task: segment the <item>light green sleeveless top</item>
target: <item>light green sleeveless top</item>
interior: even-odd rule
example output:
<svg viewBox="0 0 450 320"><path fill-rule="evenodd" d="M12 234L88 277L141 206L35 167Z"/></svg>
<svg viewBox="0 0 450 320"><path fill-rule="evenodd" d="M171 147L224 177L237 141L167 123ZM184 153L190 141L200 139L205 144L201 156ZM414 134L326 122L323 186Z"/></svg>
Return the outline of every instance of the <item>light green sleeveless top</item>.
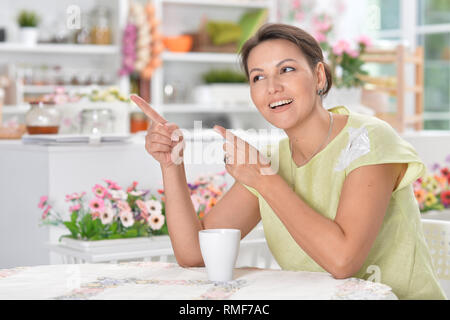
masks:
<svg viewBox="0 0 450 320"><path fill-rule="evenodd" d="M296 192L315 211L330 219L335 219L341 191L346 176L353 170L361 166L388 163L408 163L408 168L397 189L393 192L379 233L364 264L354 277L383 283L391 287L399 299L445 299L446 297L438 281L421 226L420 213L413 193L412 182L424 174L426 169L412 146L401 138L389 124L377 118L350 112L344 107L337 107L329 110L334 113L349 115L347 123L340 133L305 165L297 168L290 155L289 139L285 138L278 143L278 147L268 146L263 152L273 161L279 160L278 174L290 185L294 182ZM291 236L276 214L261 195L253 188L246 186L259 200L260 211L266 239L271 252L282 269L321 272L327 272L307 255ZM294 169L295 181L293 182L291 164Z"/></svg>

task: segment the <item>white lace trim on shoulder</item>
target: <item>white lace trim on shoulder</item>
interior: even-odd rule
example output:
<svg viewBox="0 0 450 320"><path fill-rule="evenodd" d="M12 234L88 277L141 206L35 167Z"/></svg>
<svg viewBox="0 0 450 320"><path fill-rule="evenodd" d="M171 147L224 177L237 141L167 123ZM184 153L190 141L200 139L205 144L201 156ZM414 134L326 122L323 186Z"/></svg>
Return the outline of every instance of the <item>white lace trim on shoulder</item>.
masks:
<svg viewBox="0 0 450 320"><path fill-rule="evenodd" d="M338 160L338 162L333 171L341 171L346 169L353 161L362 156L370 152L370 140L368 134L368 130L364 127L356 128L348 127L349 138L348 143L346 147L342 150Z"/></svg>

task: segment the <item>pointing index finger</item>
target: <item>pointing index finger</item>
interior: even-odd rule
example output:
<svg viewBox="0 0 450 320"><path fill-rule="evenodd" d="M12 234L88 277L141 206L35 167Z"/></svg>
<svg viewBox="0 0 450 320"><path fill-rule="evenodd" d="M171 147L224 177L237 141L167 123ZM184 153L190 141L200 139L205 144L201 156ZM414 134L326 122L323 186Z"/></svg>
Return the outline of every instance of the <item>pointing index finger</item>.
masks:
<svg viewBox="0 0 450 320"><path fill-rule="evenodd" d="M160 115L143 99L140 96L133 94L131 96L130 94L130 99L148 116L151 120L156 122L159 123L164 124L168 121L165 119Z"/></svg>
<svg viewBox="0 0 450 320"><path fill-rule="evenodd" d="M233 133L229 129L225 129L225 128L219 125L215 125L213 128L216 132L220 134L225 140L233 144L237 143L238 146L248 143Z"/></svg>
<svg viewBox="0 0 450 320"><path fill-rule="evenodd" d="M230 130L226 130L224 127L217 125L216 124L213 128L216 132L220 134L222 137L231 142L234 142L234 138L235 136Z"/></svg>

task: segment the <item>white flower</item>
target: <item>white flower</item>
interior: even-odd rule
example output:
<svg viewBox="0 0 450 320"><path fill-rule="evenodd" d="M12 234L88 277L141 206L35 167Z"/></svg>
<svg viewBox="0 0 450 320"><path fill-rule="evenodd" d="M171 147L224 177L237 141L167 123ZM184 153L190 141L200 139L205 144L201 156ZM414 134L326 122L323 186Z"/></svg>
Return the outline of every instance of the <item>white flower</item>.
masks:
<svg viewBox="0 0 450 320"><path fill-rule="evenodd" d="M100 214L100 218L102 222L102 224L111 224L114 218L114 213L112 208L110 204L109 203L105 205L105 209L103 213Z"/></svg>
<svg viewBox="0 0 450 320"><path fill-rule="evenodd" d="M145 194L145 191L141 191L141 190L139 191L130 191L129 194L136 197L143 196L141 195Z"/></svg>
<svg viewBox="0 0 450 320"><path fill-rule="evenodd" d="M192 194L194 195L191 195L191 200L193 204L194 208L194 209L196 212L198 211L200 206L203 202L203 198L196 194Z"/></svg>
<svg viewBox="0 0 450 320"><path fill-rule="evenodd" d="M122 211L120 215L120 218L122 223L124 227L129 227L133 225L134 223L134 219L133 215L131 211Z"/></svg>
<svg viewBox="0 0 450 320"><path fill-rule="evenodd" d="M151 214L161 214L162 212L162 206L160 202L156 200L148 200L144 202L148 210L148 213Z"/></svg>
<svg viewBox="0 0 450 320"><path fill-rule="evenodd" d="M109 191L111 195L113 200L126 200L128 196L126 192L122 190L109 190Z"/></svg>
<svg viewBox="0 0 450 320"><path fill-rule="evenodd" d="M148 223L152 230L159 230L163 226L165 221L165 217L161 214L151 214L149 218L148 219Z"/></svg>

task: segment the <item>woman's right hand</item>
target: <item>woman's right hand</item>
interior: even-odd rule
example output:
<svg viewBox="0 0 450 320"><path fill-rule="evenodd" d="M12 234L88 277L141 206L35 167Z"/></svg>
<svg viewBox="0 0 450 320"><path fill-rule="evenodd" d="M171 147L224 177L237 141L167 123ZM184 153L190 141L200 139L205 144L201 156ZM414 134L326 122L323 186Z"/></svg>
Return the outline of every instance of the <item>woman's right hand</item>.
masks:
<svg viewBox="0 0 450 320"><path fill-rule="evenodd" d="M147 151L154 159L158 161L163 169L167 168L175 164L177 165L181 163L183 159L184 141L181 131L177 125L173 123L170 123L156 112L147 102L137 95L131 95L130 98L150 119L150 124L147 131L145 147Z"/></svg>

